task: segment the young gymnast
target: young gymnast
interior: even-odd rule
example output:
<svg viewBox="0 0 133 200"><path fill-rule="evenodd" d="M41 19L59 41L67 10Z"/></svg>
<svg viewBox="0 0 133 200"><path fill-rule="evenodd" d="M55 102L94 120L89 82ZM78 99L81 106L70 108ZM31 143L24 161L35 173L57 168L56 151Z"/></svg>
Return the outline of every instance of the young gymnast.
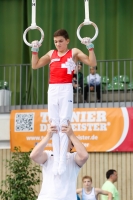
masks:
<svg viewBox="0 0 133 200"><path fill-rule="evenodd" d="M63 29L59 29L54 33L53 37L56 50L51 50L39 59L38 54L40 45L38 41L32 41L32 68L37 69L46 65L49 64L50 72L49 84L48 95L48 110L49 118L51 125L55 125L58 129L58 133L54 133L52 137L54 160L53 171L55 175L59 174L60 176L66 169L66 159L68 144L68 138L66 134L61 131L61 126L68 125L68 121L71 121L72 114L73 108L73 89L72 82L73 74L77 61L79 60L85 64L91 66L97 66L94 50L94 45L90 42L90 38L83 38L82 42L87 48L89 52L88 56L86 55L80 50L76 48L68 49L68 45L70 41L67 31Z"/></svg>
<svg viewBox="0 0 133 200"><path fill-rule="evenodd" d="M82 179L83 184L83 188L76 189L78 190L76 191L79 196L80 194L81 199L84 200L98 200L99 193L100 194L107 196L106 200L107 198L107 200L111 200L113 199L112 195L113 194L107 191L105 191L99 188L94 188L92 185L92 178L89 176L84 176Z"/></svg>

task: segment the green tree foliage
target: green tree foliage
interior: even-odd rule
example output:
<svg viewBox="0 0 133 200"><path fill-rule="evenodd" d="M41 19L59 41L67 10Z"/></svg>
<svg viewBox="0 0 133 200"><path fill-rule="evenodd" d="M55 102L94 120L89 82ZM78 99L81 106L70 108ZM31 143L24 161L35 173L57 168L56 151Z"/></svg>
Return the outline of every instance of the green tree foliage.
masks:
<svg viewBox="0 0 133 200"><path fill-rule="evenodd" d="M7 165L6 166L10 172L10 174L6 175L6 179L2 181L1 185L2 189L0 189L0 195L2 200L36 200L37 196L37 192L35 191L34 186L38 185L40 182L39 174L41 173L39 166L32 166L31 160L29 156L30 152L22 153L20 149L21 148L15 147L15 151L12 156L11 160L6 160Z"/></svg>

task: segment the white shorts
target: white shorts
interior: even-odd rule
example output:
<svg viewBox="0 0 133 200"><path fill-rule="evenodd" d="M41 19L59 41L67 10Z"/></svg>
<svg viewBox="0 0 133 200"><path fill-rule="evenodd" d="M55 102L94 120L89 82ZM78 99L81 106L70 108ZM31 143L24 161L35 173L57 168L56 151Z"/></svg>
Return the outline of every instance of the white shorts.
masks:
<svg viewBox="0 0 133 200"><path fill-rule="evenodd" d="M67 124L68 119L70 122L71 120L73 109L73 88L72 83L67 83L65 84L49 84L48 95L48 108L49 120L52 121L52 125L59 125L57 126L63 125L67 125L68 123Z"/></svg>

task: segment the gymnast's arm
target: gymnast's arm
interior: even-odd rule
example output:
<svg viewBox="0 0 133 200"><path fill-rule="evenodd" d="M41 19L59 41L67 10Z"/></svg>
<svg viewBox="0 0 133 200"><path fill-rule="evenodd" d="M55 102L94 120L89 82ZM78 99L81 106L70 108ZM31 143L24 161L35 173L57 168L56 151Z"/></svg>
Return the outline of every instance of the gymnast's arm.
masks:
<svg viewBox="0 0 133 200"><path fill-rule="evenodd" d="M89 66L93 66L91 67L95 66L93 67L97 66L97 63L95 54L93 48L92 50L88 50L89 54L89 55L84 54L82 51L76 48L73 48L73 58L76 63L78 60L79 60L85 64Z"/></svg>
<svg viewBox="0 0 133 200"><path fill-rule="evenodd" d="M82 192L82 188L78 188L80 189L76 189L76 193L79 194L83 193Z"/></svg>
<svg viewBox="0 0 133 200"><path fill-rule="evenodd" d="M108 200L113 200L113 197L111 192L105 191L99 188L95 188L96 197L98 194L107 195L108 196Z"/></svg>
<svg viewBox="0 0 133 200"><path fill-rule="evenodd" d="M62 132L65 132L66 133L73 144L77 152L76 156L75 157L75 162L76 162L78 166L82 167L87 160L88 158L88 152L87 152L85 147L84 146L75 135L69 122L68 126L63 126L62 128Z"/></svg>
<svg viewBox="0 0 133 200"><path fill-rule="evenodd" d="M39 164L44 164L47 160L47 155L45 151L44 150L44 149L49 141L53 134L54 133L58 132L57 131L57 130L56 126L51 126L47 132L46 136L41 140L43 141L41 141L35 146L30 155L30 158L35 162Z"/></svg>
<svg viewBox="0 0 133 200"><path fill-rule="evenodd" d="M50 51L40 58L38 57L38 53L32 53L32 60L31 61L32 65L32 69L37 69L42 67L50 63L51 57L51 53L52 55L53 50L50 50Z"/></svg>

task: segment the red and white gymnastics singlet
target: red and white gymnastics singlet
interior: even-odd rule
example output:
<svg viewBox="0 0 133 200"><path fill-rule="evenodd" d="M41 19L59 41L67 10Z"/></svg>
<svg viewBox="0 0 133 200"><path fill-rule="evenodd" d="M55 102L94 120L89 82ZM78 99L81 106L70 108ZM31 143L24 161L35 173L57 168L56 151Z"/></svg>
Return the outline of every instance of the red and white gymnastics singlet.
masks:
<svg viewBox="0 0 133 200"><path fill-rule="evenodd" d="M75 65L76 66L73 60L72 59L72 50L68 50L64 55L60 57L59 55L58 57L58 51L56 50L54 50L51 56L51 61L49 67L50 65L50 78L49 83L52 84L56 84L57 82L57 84L61 83L59 84L68 83L72 83L73 73L75 69Z"/></svg>

